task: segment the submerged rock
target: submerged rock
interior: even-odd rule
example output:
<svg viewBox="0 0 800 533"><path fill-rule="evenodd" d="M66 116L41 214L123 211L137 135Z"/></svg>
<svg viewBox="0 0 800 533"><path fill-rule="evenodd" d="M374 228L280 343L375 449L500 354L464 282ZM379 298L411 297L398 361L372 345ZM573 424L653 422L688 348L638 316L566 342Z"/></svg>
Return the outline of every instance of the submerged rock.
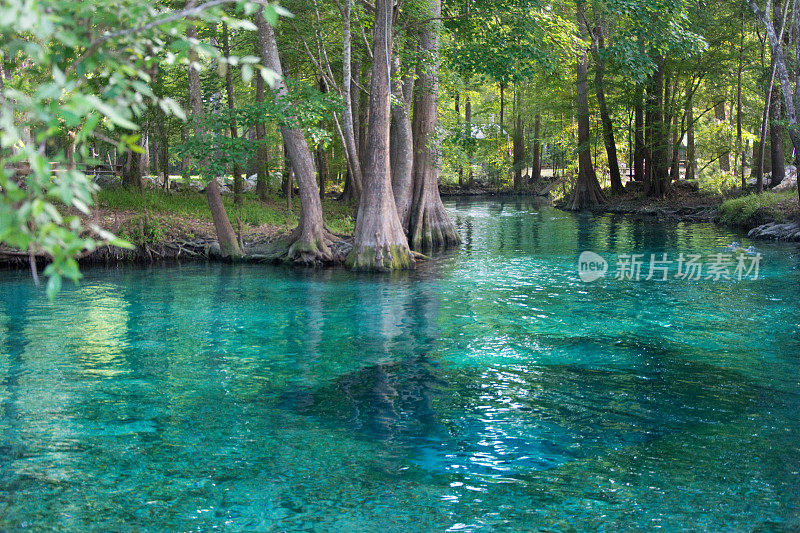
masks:
<svg viewBox="0 0 800 533"><path fill-rule="evenodd" d="M795 221L787 223L767 223L752 229L748 233L749 238L778 240L781 241L800 242L800 222Z"/></svg>

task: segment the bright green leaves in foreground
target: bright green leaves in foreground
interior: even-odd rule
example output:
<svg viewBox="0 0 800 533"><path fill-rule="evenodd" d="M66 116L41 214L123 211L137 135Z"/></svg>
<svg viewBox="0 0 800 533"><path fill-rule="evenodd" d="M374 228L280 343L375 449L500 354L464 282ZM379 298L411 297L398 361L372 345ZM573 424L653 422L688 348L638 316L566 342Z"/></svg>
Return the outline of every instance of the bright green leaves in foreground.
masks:
<svg viewBox="0 0 800 533"><path fill-rule="evenodd" d="M151 89L151 80L161 63L188 66L188 48L203 45L184 39L187 16L179 16L155 0L6 0L0 3L0 199L0 243L33 255L46 254L53 259L43 273L49 277L48 293L51 297L60 289L62 276L76 281L80 274L75 257L102 245L130 246L94 224L84 228L77 213L88 214L96 188L87 174L96 163L92 156L95 143L110 143L119 151L139 150L139 120L148 108L157 106L166 114L184 118L181 106L172 99L156 96ZM241 11L251 11L261 6L242 0L230 0L202 13L204 20L226 19L233 28L236 20L222 12L222 4L233 5ZM266 16L274 21L281 12L276 7L268 8ZM204 54L217 54L213 48Z"/></svg>

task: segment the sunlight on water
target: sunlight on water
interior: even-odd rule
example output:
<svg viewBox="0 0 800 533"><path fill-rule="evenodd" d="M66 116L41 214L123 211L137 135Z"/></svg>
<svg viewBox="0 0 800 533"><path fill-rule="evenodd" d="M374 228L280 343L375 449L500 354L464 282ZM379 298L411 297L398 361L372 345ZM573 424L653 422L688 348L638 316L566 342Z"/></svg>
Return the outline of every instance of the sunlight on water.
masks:
<svg viewBox="0 0 800 533"><path fill-rule="evenodd" d="M356 275L342 270L299 271L263 266L197 265L89 270L80 287L68 287L52 305L23 273L0 271L0 530L32 529L105 530L279 529L359 530L630 529L795 530L800 527L800 260L797 246L749 242L741 236L707 224L636 223L628 218L566 214L528 201L457 201L447 204L465 243L413 271L392 275ZM578 279L577 255L588 249L610 260L624 253L722 253L735 241L764 255L758 280L615 280L610 275L588 284Z"/></svg>

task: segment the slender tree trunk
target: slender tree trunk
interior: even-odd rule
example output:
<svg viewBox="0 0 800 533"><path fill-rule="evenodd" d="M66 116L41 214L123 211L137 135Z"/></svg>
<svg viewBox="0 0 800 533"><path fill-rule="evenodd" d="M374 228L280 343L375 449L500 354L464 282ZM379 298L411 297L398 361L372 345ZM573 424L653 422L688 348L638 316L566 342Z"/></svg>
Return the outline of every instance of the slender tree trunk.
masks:
<svg viewBox="0 0 800 533"><path fill-rule="evenodd" d="M150 176L150 138L151 122L149 118L142 132L141 146L143 151L140 155L140 170L142 176Z"/></svg>
<svg viewBox="0 0 800 533"><path fill-rule="evenodd" d="M316 150L315 157L316 157L318 180L319 194L321 199L324 198L325 193L326 183L328 180L329 170L328 157L325 149L320 146Z"/></svg>
<svg viewBox="0 0 800 533"><path fill-rule="evenodd" d="M283 145L283 165L282 182L281 186L286 200L286 225L290 225L292 210L292 200L294 185L294 171L286 142L284 140Z"/></svg>
<svg viewBox="0 0 800 533"><path fill-rule="evenodd" d="M540 137L541 133L541 115L537 114L535 117L534 126L534 130L532 162L532 182L535 183L541 179L541 141Z"/></svg>
<svg viewBox="0 0 800 533"><path fill-rule="evenodd" d="M737 169L740 175L741 185L743 191L747 186L744 171L744 159L745 153L742 142L742 78L745 31L745 10L742 5L741 28L740 44L739 53L737 75L737 107L736 126L737 130L736 149L736 160L738 164Z"/></svg>
<svg viewBox="0 0 800 533"><path fill-rule="evenodd" d="M236 140L238 137L238 130L235 115L235 98L233 86L233 75L231 66L228 63L225 73L226 86L228 109L230 113L229 126L231 139ZM243 203L243 183L241 166L237 159L232 164L233 181L234 205L237 207L241 207ZM223 22L223 53L226 58L230 58L230 51L229 34L227 24Z"/></svg>
<svg viewBox="0 0 800 533"><path fill-rule="evenodd" d="M367 147L367 162L355 230L354 247L345 261L349 268L357 270L392 270L410 268L412 264L412 256L396 210L392 190L390 171L390 80L392 41L392 0L375 0L375 22L373 28L373 58L370 98L370 123Z"/></svg>
<svg viewBox="0 0 800 533"><path fill-rule="evenodd" d="M240 258L242 253L227 214L215 179L212 179L206 188L206 194L220 247L223 257L234 259ZM190 48L189 54L188 87L195 136L205 139L205 130L203 124L204 113L200 80L198 71L195 67L198 59L196 53ZM188 39L197 39L197 34L196 28L190 25L186 31ZM187 0L186 7L191 8L195 6L195 0ZM201 168L207 164L207 158L201 162Z"/></svg>
<svg viewBox="0 0 800 533"><path fill-rule="evenodd" d="M471 188L475 186L473 167L473 158L474 150L473 146L472 123L472 109L470 96L468 91L465 96L465 124L466 138L468 143L467 148L467 152L469 165L467 185Z"/></svg>
<svg viewBox="0 0 800 533"><path fill-rule="evenodd" d="M634 170L634 180L638 182L646 182L645 171L645 155L646 155L644 134L645 130L644 119L644 89L641 84L637 84L636 89L636 101L634 113L634 160L633 164Z"/></svg>
<svg viewBox="0 0 800 533"><path fill-rule="evenodd" d="M648 83L646 118L646 147L645 176L646 188L648 196L663 196L666 191L665 183L668 179L667 143L665 123L663 114L664 80L664 58L660 56L657 60L657 68Z"/></svg>
<svg viewBox="0 0 800 533"><path fill-rule="evenodd" d="M455 113L458 120L461 118L460 111L460 92L457 90L455 94ZM464 179L463 166L459 165L458 170L458 185L461 190L464 185Z"/></svg>
<svg viewBox="0 0 800 533"><path fill-rule="evenodd" d="M756 182L758 192L763 191L763 173L765 169L765 151L767 128L771 106L771 100L774 94L775 79L778 72L778 64L776 60L779 53L782 58L783 54L781 45L791 2L786 1L782 18L778 18L776 13L777 30L780 35L775 35L775 29L772 24L771 15L760 10L753 1L749 1L750 9L760 18L765 25L770 42L771 54L771 74L766 93L765 104L763 111L759 145L756 165ZM781 75L782 81L785 73L785 63ZM792 138L790 129L790 137L794 146L796 136ZM786 91L783 96L786 98Z"/></svg>
<svg viewBox="0 0 800 533"><path fill-rule="evenodd" d="M266 122L258 121L255 126L257 149L256 147L257 176L256 191L260 200L265 201L268 195L269 173L269 148L267 143L266 128ZM266 101L265 94L265 83L262 76L256 75L256 86L255 103L259 106L264 106ZM259 43L255 42L256 53L259 54Z"/></svg>
<svg viewBox="0 0 800 533"><path fill-rule="evenodd" d="M780 183L785 177L785 161L783 141L784 129L781 123L781 103L778 94L773 94L771 99L770 112L770 150L771 172L771 181L770 186L773 187ZM763 178L759 184L760 186L758 192L762 192L763 188ZM777 88L773 87L774 92L777 93Z"/></svg>
<svg viewBox="0 0 800 533"><path fill-rule="evenodd" d="M720 170L724 172L730 172L730 152L727 148L723 148L723 152L718 153L718 158ZM716 104L714 108L715 117L718 124L725 124L726 120L725 101L723 100Z"/></svg>
<svg viewBox="0 0 800 533"><path fill-rule="evenodd" d="M501 140L504 136L504 112L505 106L504 93L505 85L502 81L499 85L500 99L500 111L499 118L500 134Z"/></svg>
<svg viewBox="0 0 800 533"><path fill-rule="evenodd" d="M421 49L429 59L418 74L414 91L413 135L415 148L413 177L414 193L408 229L409 242L413 250L429 250L461 244L460 238L442 203L439 190L439 181L441 170L441 140L436 132L438 105L439 75L439 49L441 5L440 0L430 0L427 5L429 20L421 30L420 39Z"/></svg>
<svg viewBox="0 0 800 533"><path fill-rule="evenodd" d="M514 178L513 185L515 191L519 191L522 186L522 176L524 161L524 127L520 110L519 109L519 103L517 103L516 121L513 140L513 160Z"/></svg>
<svg viewBox="0 0 800 533"><path fill-rule="evenodd" d="M606 89L604 81L605 69L605 60L602 56L605 50L604 31L602 21L595 9L595 27L592 36L592 53L595 63L595 88L602 125L603 138L608 160L612 194L622 194L624 191L621 179L612 122L606 101Z"/></svg>
<svg viewBox="0 0 800 533"><path fill-rule="evenodd" d="M169 191L170 187L170 179L169 146L166 115L162 115L162 119L158 125L159 135L159 156L160 169L162 176L162 186L165 191Z"/></svg>
<svg viewBox="0 0 800 533"><path fill-rule="evenodd" d="M126 150L125 155L125 161L122 173L122 186L126 189L139 192L143 191L144 186L143 184L141 166L142 158L142 154L130 150ZM141 148L142 143L140 138L139 144Z"/></svg>
<svg viewBox="0 0 800 533"><path fill-rule="evenodd" d="M241 252L237 238L226 212L224 206L216 179L212 179L206 187L206 194L210 208L214 225L217 230L218 240L222 257L230 259L236 259L241 256Z"/></svg>
<svg viewBox="0 0 800 533"><path fill-rule="evenodd" d="M406 73L400 80L399 76L400 66L399 57L395 56L392 62L392 92L396 102L391 110L390 149L390 158L392 178L392 187L397 213L403 227L407 229L413 195L413 163L414 159L412 125L411 120L411 107L413 95L414 76L413 72Z"/></svg>
<svg viewBox="0 0 800 533"><path fill-rule="evenodd" d="M571 210L580 210L594 207L606 201L598 181L592 163L590 145L590 137L587 72L588 66L587 52L584 47L578 54L576 71L577 77L577 96L576 107L578 126L578 175L570 206ZM585 0L578 0L576 9L581 38L585 41L588 33L585 16Z"/></svg>
<svg viewBox="0 0 800 533"><path fill-rule="evenodd" d="M367 143L368 127L370 123L369 112L370 114L369 95L362 91L358 91L360 116L358 122L358 130L359 142L358 146L359 150L359 155L362 169L366 167L367 147ZM370 83L370 71L364 72L365 84Z"/></svg>
<svg viewBox="0 0 800 533"><path fill-rule="evenodd" d="M281 189L287 197L291 198L292 189L293 171L292 165L288 150L285 141L282 143L283 149L283 163L281 185ZM289 201L289 207L291 210L291 201Z"/></svg>
<svg viewBox="0 0 800 533"><path fill-rule="evenodd" d="M674 112L672 119L670 146L671 151L669 176L670 180L676 180L680 178L679 155L679 149L680 135L678 119L678 114Z"/></svg>
<svg viewBox="0 0 800 533"><path fill-rule="evenodd" d="M349 188L345 184L345 190L349 199L358 199L361 193L363 177L356 135L358 128L355 123L354 116L354 101L357 102L359 91L356 85L359 79L353 79L352 47L351 30L351 20L352 0L345 0L341 3L343 22L343 74L342 95L344 106L342 125L344 140L344 146L348 168L348 175L350 179ZM356 64L356 73L361 67Z"/></svg>
<svg viewBox="0 0 800 533"><path fill-rule="evenodd" d="M663 135L664 149L663 154L664 158L663 181L662 187L663 193L667 191L670 181L670 171L672 166L673 156L676 152L675 147L672 141L674 131L677 124L674 120L675 111L674 106L674 101L678 86L677 75L673 78L669 76L670 72L665 69L664 84L663 117Z"/></svg>
<svg viewBox="0 0 800 533"><path fill-rule="evenodd" d="M324 227L320 197L315 178L313 160L307 143L291 104L288 101L288 90L282 78L277 81L274 89L276 103L285 110L285 117L280 129L298 181L301 210L298 227L292 233L287 253L288 260L306 264L331 261L333 257L329 247L330 240ZM262 11L257 11L255 18L262 59L265 65L281 77L283 72L278 51L277 42L273 28L266 20Z"/></svg>
<svg viewBox="0 0 800 533"><path fill-rule="evenodd" d="M320 199L324 199L326 183L328 179L329 168L326 150L321 144L315 149L315 158L317 173L319 193ZM323 94L329 92L324 78L320 77L318 81L318 90ZM324 128L324 122L321 120L318 125L320 128Z"/></svg>
<svg viewBox="0 0 800 533"><path fill-rule="evenodd" d="M695 143L695 135L693 109L693 100L691 97L687 99L686 108L686 119L687 125L686 130L687 142L686 165L686 170L685 179L690 180L696 179L697 167Z"/></svg>
<svg viewBox="0 0 800 533"><path fill-rule="evenodd" d="M181 161L180 170L182 179L185 185L188 185L190 178L190 161L188 157L184 157ZM180 128L180 133L181 143L185 143L188 139L188 128L185 122L181 124Z"/></svg>

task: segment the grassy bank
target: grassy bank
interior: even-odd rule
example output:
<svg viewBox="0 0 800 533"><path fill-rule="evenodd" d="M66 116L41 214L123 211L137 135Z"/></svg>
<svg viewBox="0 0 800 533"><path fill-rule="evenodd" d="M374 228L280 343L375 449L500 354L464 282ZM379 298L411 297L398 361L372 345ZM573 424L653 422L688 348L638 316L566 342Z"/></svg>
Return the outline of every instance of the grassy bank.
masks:
<svg viewBox="0 0 800 533"><path fill-rule="evenodd" d="M726 200L718 207L717 218L720 223L741 228L751 229L760 225L772 222L782 223L794 220L800 220L800 209L798 205L798 194L795 189L777 192L768 191L761 194L752 194Z"/></svg>
<svg viewBox="0 0 800 533"><path fill-rule="evenodd" d="M146 190L141 193L120 189L104 189L99 192L96 199L102 218L101 224L135 244L156 243L169 239L192 238L204 236L213 236L212 220L205 195L194 191L185 191L169 194L156 190ZM253 237L269 237L297 224L300 208L298 199L294 197L288 223L286 199L275 194L270 195L266 201L260 201L255 194L244 194L244 204L239 208L234 208L232 195L222 197L229 217L237 229L237 217L241 222L243 235ZM352 234L355 223L355 205L331 199L324 199L323 204L323 214L326 225L334 232L342 234Z"/></svg>

